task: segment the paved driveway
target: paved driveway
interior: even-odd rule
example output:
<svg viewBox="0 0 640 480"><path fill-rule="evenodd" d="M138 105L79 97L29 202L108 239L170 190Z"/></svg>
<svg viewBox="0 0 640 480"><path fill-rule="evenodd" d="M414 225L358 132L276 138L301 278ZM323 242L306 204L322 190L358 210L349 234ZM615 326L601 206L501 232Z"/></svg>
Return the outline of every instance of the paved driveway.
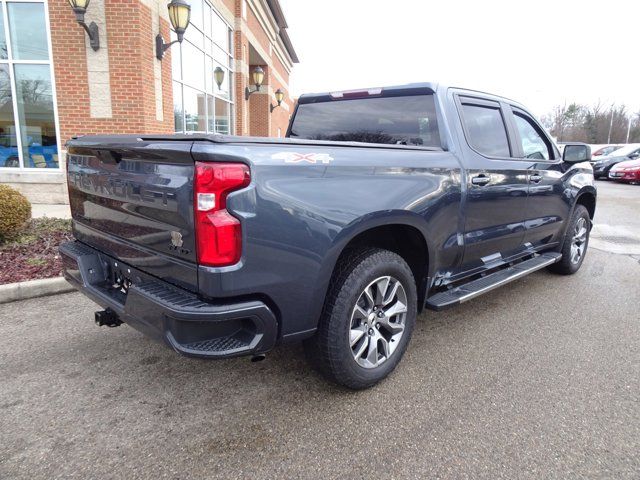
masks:
<svg viewBox="0 0 640 480"><path fill-rule="evenodd" d="M101 478L424 478L428 477L519 478L638 478L640 465L640 252L634 253L640 244L640 188L601 182L594 243L579 274L564 278L542 271L448 312L422 314L406 356L394 375L372 390L353 393L330 386L308 369L299 346L282 347L256 365L245 359L211 362L181 358L126 326L115 329L96 328L91 319L96 306L76 293L0 306L0 479Z"/></svg>

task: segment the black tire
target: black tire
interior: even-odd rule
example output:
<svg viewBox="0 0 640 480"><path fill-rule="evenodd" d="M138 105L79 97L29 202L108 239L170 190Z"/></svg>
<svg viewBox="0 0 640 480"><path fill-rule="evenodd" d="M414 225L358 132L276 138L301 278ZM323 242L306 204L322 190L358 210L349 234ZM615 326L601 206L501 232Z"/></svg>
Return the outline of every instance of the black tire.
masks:
<svg viewBox="0 0 640 480"><path fill-rule="evenodd" d="M591 222L589 214L586 208L582 205L576 205L565 234L561 249L562 257L560 261L550 266L549 270L555 273L566 275L570 275L576 273L580 268L585 258L588 247L589 237L591 226ZM583 248L582 253L577 261L572 253L572 247L575 241L576 229L581 220L586 226L586 230L585 239L582 243Z"/></svg>
<svg viewBox="0 0 640 480"><path fill-rule="evenodd" d="M343 256L330 284L321 318L315 336L305 341L304 346L307 357L312 365L331 381L352 389L362 389L370 387L389 375L400 361L405 351L414 327L417 313L417 297L415 281L411 270L405 261L398 255L390 251L374 248L366 248L353 251ZM381 338L382 344L375 341L376 365L380 357L381 363L377 366L370 366L366 368L359 363L368 361L364 358L356 359L353 349L358 350L357 346L352 346L350 340L354 320L369 333L362 333L362 342L371 342L375 335L388 335L376 318L369 315L368 319L359 321L352 318L358 302L362 300L366 289L384 277L389 277L390 281L400 283L406 297L406 313L402 314L404 329L396 344L394 338L388 341ZM378 358L378 347L382 346L382 352L391 348L391 342L395 342L394 350L386 356L381 352ZM367 328L365 321L375 323L375 334L373 328ZM400 297L396 296L396 301L400 302Z"/></svg>

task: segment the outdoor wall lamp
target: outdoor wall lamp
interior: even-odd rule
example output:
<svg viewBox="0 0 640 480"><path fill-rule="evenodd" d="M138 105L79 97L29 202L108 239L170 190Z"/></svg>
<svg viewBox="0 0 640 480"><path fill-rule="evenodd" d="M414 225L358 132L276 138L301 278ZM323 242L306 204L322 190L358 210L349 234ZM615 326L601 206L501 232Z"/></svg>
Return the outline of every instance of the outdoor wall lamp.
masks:
<svg viewBox="0 0 640 480"><path fill-rule="evenodd" d="M162 60L165 51L175 43L181 43L183 39L185 31L189 24L190 18L190 6L185 0L172 0L168 5L168 11L170 22L177 36L177 40L167 43L164 42L161 34L156 35L156 57L158 60Z"/></svg>
<svg viewBox="0 0 640 480"><path fill-rule="evenodd" d="M225 74L224 70L220 67L219 66L215 68L214 73L214 79L219 89L220 89L224 80Z"/></svg>
<svg viewBox="0 0 640 480"><path fill-rule="evenodd" d="M99 29L96 23L92 22L88 25L85 23L84 18L90 0L68 0L70 5L74 12L78 23L84 28L90 40L90 46L95 51L99 50L100 46L99 37Z"/></svg>
<svg viewBox="0 0 640 480"><path fill-rule="evenodd" d="M256 67L253 73L253 80L256 88L252 91L247 86L245 89L245 100L249 99L250 95L260 90L265 75L264 70L260 67Z"/></svg>
<svg viewBox="0 0 640 480"><path fill-rule="evenodd" d="M283 91L279 88L275 93L275 97L277 102L277 105L273 106L275 105L270 104L270 113L271 113L277 108L281 106L283 100L285 95Z"/></svg>

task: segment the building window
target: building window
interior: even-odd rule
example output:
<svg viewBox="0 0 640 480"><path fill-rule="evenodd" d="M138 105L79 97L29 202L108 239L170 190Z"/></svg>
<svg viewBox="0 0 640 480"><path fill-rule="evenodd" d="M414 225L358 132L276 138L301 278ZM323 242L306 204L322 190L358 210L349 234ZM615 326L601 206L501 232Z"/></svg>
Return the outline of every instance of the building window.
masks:
<svg viewBox="0 0 640 480"><path fill-rule="evenodd" d="M34 168L59 168L58 151L58 133L57 129L49 34L45 2L33 1L25 2L0 0L0 167L25 169Z"/></svg>
<svg viewBox="0 0 640 480"><path fill-rule="evenodd" d="M175 132L188 133L193 132L206 133L232 134L233 96L233 80L232 29L213 8L204 0L191 1L191 23L186 32L184 42L171 49L172 61L174 113ZM220 88L214 81L214 70L219 67L225 71L224 80ZM172 41L176 37L172 31Z"/></svg>

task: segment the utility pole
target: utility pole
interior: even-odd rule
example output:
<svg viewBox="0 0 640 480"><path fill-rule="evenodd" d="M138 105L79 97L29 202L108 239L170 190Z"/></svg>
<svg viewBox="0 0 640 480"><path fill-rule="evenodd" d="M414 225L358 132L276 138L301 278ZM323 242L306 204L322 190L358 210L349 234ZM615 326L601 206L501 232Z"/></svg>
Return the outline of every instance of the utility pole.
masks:
<svg viewBox="0 0 640 480"><path fill-rule="evenodd" d="M634 117L640 115L640 111L639 113L631 113L629 118L627 134L626 139L626 143L629 143L630 137L630 133L632 121Z"/></svg>
<svg viewBox="0 0 640 480"><path fill-rule="evenodd" d="M610 126L608 135L608 139L607 143L610 144L611 142L611 138L613 122L614 109L614 105L612 103L611 111Z"/></svg>

